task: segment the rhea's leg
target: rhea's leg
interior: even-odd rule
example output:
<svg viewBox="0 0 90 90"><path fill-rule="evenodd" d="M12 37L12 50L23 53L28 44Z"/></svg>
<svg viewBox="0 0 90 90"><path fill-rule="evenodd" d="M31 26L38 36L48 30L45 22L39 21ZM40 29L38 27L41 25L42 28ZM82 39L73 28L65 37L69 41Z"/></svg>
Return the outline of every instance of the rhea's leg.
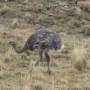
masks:
<svg viewBox="0 0 90 90"><path fill-rule="evenodd" d="M49 75L51 73L50 68L50 56L48 55L48 51L45 51L45 55L47 60L48 70Z"/></svg>
<svg viewBox="0 0 90 90"><path fill-rule="evenodd" d="M43 56L43 50L41 50L40 49L39 54L40 59L36 62L35 66L36 66L40 63L38 62L42 62Z"/></svg>
<svg viewBox="0 0 90 90"><path fill-rule="evenodd" d="M41 61L42 63L43 57L43 49L39 51L40 62Z"/></svg>

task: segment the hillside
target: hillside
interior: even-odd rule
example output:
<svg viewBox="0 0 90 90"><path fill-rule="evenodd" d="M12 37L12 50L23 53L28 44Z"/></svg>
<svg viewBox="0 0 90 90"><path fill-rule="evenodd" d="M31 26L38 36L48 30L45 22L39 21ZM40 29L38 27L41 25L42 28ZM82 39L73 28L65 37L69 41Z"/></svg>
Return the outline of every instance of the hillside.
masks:
<svg viewBox="0 0 90 90"><path fill-rule="evenodd" d="M83 4L79 1L78 5L80 6L80 10L78 9L74 6L74 2L69 0L68 1L72 2L69 8L68 3L68 2L64 0L8 0L6 2L2 0L0 2L0 90L90 90L90 1L88 1L88 4L86 3ZM37 52L33 52L29 51L30 55L26 54L28 53L17 54L12 47L8 45L8 42L13 40L18 44L17 46L23 47L27 38L34 32L38 30L45 30L54 31L60 34L64 42L65 46L64 50L62 52L56 51L50 51L51 61L50 67L52 72L51 75L48 75L46 62L41 63L39 66L34 67L34 63L39 59L38 54Z"/></svg>

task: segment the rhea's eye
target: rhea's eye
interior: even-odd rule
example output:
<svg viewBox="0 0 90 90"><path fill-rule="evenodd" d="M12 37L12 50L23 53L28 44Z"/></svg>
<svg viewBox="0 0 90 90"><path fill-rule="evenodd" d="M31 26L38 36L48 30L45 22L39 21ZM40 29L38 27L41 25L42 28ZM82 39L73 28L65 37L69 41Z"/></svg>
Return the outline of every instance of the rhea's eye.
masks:
<svg viewBox="0 0 90 90"><path fill-rule="evenodd" d="M35 43L35 44L39 44L39 43L38 39Z"/></svg>
<svg viewBox="0 0 90 90"><path fill-rule="evenodd" d="M37 43L35 46L34 44L34 48L38 48L38 47Z"/></svg>
<svg viewBox="0 0 90 90"><path fill-rule="evenodd" d="M39 44L39 42L36 42L36 44Z"/></svg>

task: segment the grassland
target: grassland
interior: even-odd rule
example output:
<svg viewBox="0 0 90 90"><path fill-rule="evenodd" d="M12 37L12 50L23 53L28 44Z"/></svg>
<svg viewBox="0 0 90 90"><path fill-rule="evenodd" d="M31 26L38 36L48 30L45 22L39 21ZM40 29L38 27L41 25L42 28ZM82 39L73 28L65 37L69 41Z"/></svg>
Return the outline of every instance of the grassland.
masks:
<svg viewBox="0 0 90 90"><path fill-rule="evenodd" d="M0 90L90 90L90 13L84 11L83 10L81 15L79 16L71 12L67 12L62 10L58 7L54 9L53 7L48 8L49 4L48 6L49 3L53 5L55 4L55 0L50 0L47 2L43 2L43 0L38 1L34 0L33 2L30 1L29 3L25 2L14 2L0 3ZM64 50L62 52L56 51L51 51L50 54L51 58L51 62L50 67L52 72L51 75L48 75L47 70L46 62L43 63L38 66L34 67L34 63L39 59L38 54L35 52L30 52L30 55L25 54L27 53L17 54L13 49L13 48L8 45L8 42L12 40L16 41L18 45L19 46L23 47L24 44L27 39L31 34L37 30L46 30L54 31L58 32L62 38L64 42L65 46Z"/></svg>

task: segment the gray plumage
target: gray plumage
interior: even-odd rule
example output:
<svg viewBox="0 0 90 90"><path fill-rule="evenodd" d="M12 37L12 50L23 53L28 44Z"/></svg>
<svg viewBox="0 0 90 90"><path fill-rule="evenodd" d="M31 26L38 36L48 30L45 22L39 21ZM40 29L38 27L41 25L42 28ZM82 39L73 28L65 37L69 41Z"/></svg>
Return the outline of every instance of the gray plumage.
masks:
<svg viewBox="0 0 90 90"><path fill-rule="evenodd" d="M61 48L62 44L62 42L58 34L54 32L46 31L38 31L36 32L30 36L30 37L26 43L27 48L31 50L43 48L54 49L56 50Z"/></svg>
<svg viewBox="0 0 90 90"><path fill-rule="evenodd" d="M50 60L50 56L49 58L48 51L51 50L59 50L60 48L60 50L64 48L64 44L63 44L61 39L59 35L60 34L55 33L57 32L45 31L37 31L31 35L27 40L23 48L20 49L16 47L16 43L14 41L10 41L9 44L11 44L16 51L17 53L21 53L27 51L27 50L34 51L36 48L39 52L40 57L40 61L42 61L43 56L43 52L45 54L47 61L49 73L50 71L49 66Z"/></svg>

